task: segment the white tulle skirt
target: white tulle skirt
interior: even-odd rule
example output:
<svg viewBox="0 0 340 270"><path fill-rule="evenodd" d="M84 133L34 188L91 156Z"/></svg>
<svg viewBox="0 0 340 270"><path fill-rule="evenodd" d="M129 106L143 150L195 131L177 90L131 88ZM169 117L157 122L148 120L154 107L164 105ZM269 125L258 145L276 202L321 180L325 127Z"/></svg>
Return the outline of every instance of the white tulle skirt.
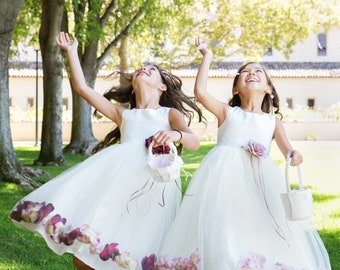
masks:
<svg viewBox="0 0 340 270"><path fill-rule="evenodd" d="M331 269L327 252L318 234L309 220L305 221L287 221L279 195L285 191L285 184L278 167L270 157L258 159L242 149L226 146L217 146L206 156L201 165L194 175L184 197L182 204L174 223L163 244L158 259L176 264L176 260L187 261L188 265L198 265L201 270L265 269L315 270Z"/></svg>
<svg viewBox="0 0 340 270"><path fill-rule="evenodd" d="M14 208L11 214L12 219L15 224L21 227L41 234L50 248L59 255L67 252L72 253L87 264L96 269L142 269L141 260L146 256L157 251L163 238L175 216L181 200L180 181L167 183L160 183L152 180L149 173L146 169L146 150L143 144L126 143L118 145L114 145L90 157L83 162L58 176L23 198Z"/></svg>

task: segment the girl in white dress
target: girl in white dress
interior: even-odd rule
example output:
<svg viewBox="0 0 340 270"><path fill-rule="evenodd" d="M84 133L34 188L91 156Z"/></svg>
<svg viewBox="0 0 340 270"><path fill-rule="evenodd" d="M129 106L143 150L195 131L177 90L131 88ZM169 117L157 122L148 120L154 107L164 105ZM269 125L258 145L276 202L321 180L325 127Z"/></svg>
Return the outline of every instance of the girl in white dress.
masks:
<svg viewBox="0 0 340 270"><path fill-rule="evenodd" d="M199 139L188 127L185 116L190 120L195 111L201 120L201 112L194 102L194 98L186 96L182 91L181 79L154 65L148 65L125 77L128 83L122 87L116 87L103 96L97 93L86 84L77 54L77 39L70 40L68 34L61 32L57 40L58 45L66 52L70 67L73 89L104 115L116 123L117 128L104 142L101 148L120 140L120 144L111 145L53 179L25 197L16 205L10 215L16 225L41 234L50 248L59 255L68 252L74 254L74 263L78 269L142 269L141 261L145 255L157 250L175 215L181 200L180 179L167 183L161 183L153 180L146 166L147 149L144 141L152 136L155 148L167 149L169 145L178 141L189 150L196 150L199 146ZM111 99L118 101L114 103Z"/></svg>
<svg viewBox="0 0 340 270"><path fill-rule="evenodd" d="M148 257L150 269L250 270L327 270L331 269L327 252L318 234L309 220L299 221L290 221L286 219L280 196L285 190L285 182L276 163L268 156L271 143L274 138L284 156L292 159L290 165L295 166L302 163L302 157L298 151L294 150L288 140L280 119L271 113L279 114L279 100L272 82L264 68L259 63L247 63L240 68L235 78L232 91L233 96L229 104L219 101L206 91L209 67L212 60L212 54L205 44L200 44L198 39L197 46L203 57L196 81L194 94L203 106L218 118L218 133L217 144L207 155L194 175L187 190L176 218L162 246L158 256L152 255Z"/></svg>

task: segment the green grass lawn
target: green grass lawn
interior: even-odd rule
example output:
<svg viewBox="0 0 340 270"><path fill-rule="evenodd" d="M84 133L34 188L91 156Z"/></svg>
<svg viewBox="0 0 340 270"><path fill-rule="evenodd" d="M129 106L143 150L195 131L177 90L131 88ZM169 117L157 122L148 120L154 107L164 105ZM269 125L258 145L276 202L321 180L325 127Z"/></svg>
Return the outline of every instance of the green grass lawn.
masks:
<svg viewBox="0 0 340 270"><path fill-rule="evenodd" d="M325 142L293 142L293 146L301 152L304 156L304 162L301 167L306 185L312 189L313 193L315 210L313 217L313 221L322 238L329 253L333 270L340 269L340 183L340 142L333 143ZM69 253L62 256L55 255L45 244L41 237L30 232L15 227L8 217L8 215L15 203L30 192L14 184L0 182L0 269L3 270L11 269L16 270L67 270L74 269L72 262L72 257ZM186 171L193 174L202 159L215 143L211 142L202 144L199 150L194 152L184 151L183 156ZM16 152L18 157L24 165L29 166L38 157L39 149L35 147L16 147ZM39 167L49 173L52 177L57 175L66 169L76 164L85 158L77 155L64 155L68 165L64 167ZM284 168L284 161L274 142L271 156L276 160L283 172ZM35 180L43 183L49 180L41 177ZM184 191L189 182L183 182ZM294 171L291 171L292 177L294 181Z"/></svg>
<svg viewBox="0 0 340 270"><path fill-rule="evenodd" d="M0 182L0 270L67 270L74 269L72 262L72 257L69 253L62 256L58 256L48 248L42 238L38 235L15 227L8 217L9 213L16 202L31 191L22 189L19 185ZM16 153L21 162L25 166L30 166L38 156L40 150L36 147L15 147ZM38 167L49 173L51 177L55 176L85 159L83 156L66 154L67 166L63 167ZM36 180L41 183L44 183L50 179L39 177Z"/></svg>

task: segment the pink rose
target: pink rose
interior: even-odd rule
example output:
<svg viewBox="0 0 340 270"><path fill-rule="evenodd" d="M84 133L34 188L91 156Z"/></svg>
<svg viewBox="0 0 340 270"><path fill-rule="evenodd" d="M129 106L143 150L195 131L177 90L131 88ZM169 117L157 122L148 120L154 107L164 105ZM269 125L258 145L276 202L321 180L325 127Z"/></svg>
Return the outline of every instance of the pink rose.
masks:
<svg viewBox="0 0 340 270"><path fill-rule="evenodd" d="M116 243L112 243L110 244L106 244L104 248L100 253L99 255L102 260L106 261L111 258L113 260L116 255L119 255L119 249L117 248L118 244Z"/></svg>
<svg viewBox="0 0 340 270"><path fill-rule="evenodd" d="M142 259L142 269L145 270L154 270L154 269L156 258L155 254L151 254L151 255L147 257L147 256Z"/></svg>
<svg viewBox="0 0 340 270"><path fill-rule="evenodd" d="M294 270L294 268L290 266L288 266L282 263L278 263L274 264L278 267L278 270Z"/></svg>
<svg viewBox="0 0 340 270"><path fill-rule="evenodd" d="M35 224L39 223L48 215L54 210L54 207L51 203L47 204L44 202L40 203L28 201L22 201L16 206L16 210L15 210L10 213L10 217L14 220L19 221L24 221L30 223L35 223Z"/></svg>
<svg viewBox="0 0 340 270"><path fill-rule="evenodd" d="M87 244L98 245L100 241L99 237L96 231L93 230L89 225L85 224L83 224L80 228L80 233L78 237L77 236L77 240Z"/></svg>
<svg viewBox="0 0 340 270"><path fill-rule="evenodd" d="M65 245L69 246L73 244L75 239L79 236L80 232L79 228L75 228L77 229L70 231L72 232L67 233L61 232L60 237L59 235L60 242L65 244Z"/></svg>
<svg viewBox="0 0 340 270"><path fill-rule="evenodd" d="M155 154L169 154L170 152L170 147L167 145L160 145L152 148L152 153ZM153 136L150 137L146 139L145 140L145 147L146 145L147 149L153 140Z"/></svg>
<svg viewBox="0 0 340 270"><path fill-rule="evenodd" d="M174 267L172 259L168 256L160 256L159 258L158 256L157 262L154 269L156 270L160 270L175 269L172 267Z"/></svg>
<svg viewBox="0 0 340 270"><path fill-rule="evenodd" d="M61 239L60 240L60 236L64 234L64 228L66 223L66 219L61 217L59 214L57 214L54 216L46 222L45 226L45 230L51 237L51 239L57 243L60 243Z"/></svg>
<svg viewBox="0 0 340 270"><path fill-rule="evenodd" d="M239 267L243 270L247 270L254 269L263 270L265 269L264 265L266 261L266 259L263 255L252 253L248 257L244 259L239 262Z"/></svg>
<svg viewBox="0 0 340 270"><path fill-rule="evenodd" d="M249 145L245 147L242 147L246 150L251 154L255 156L260 158L261 157L266 157L267 155L266 148L262 145L259 143L252 141L250 141Z"/></svg>

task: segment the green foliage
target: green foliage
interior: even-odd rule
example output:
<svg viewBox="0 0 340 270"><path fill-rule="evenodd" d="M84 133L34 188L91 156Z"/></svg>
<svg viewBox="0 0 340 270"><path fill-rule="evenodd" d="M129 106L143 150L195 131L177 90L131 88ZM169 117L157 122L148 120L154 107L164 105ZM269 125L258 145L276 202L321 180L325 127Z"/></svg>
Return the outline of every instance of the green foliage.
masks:
<svg viewBox="0 0 340 270"><path fill-rule="evenodd" d="M67 0L65 4L68 16L69 32L76 35L80 43L80 50L83 54L88 44L96 44L99 40L97 53L98 57L107 68L114 69L119 67L120 60L118 54L121 39L123 35L128 36L130 54L123 57L129 57L130 68L134 69L147 61L155 61L169 68L180 67L197 62L199 56L194 45L194 40L197 36L201 36L203 40L210 42L217 60L222 60L226 57L236 55L243 55L248 56L248 60L258 60L269 48L280 50L288 58L294 45L311 34L320 31L326 31L332 27L339 25L340 7L338 0L330 0L326 6L324 1L318 0L294 0L284 1L280 0L232 1L220 0L216 1L204 0L195 1L177 0L128 0L124 1L98 0L83 1L79 0ZM18 21L15 36L15 42L23 41L23 37L31 44L36 38L40 21L40 1L25 0Z"/></svg>
<svg viewBox="0 0 340 270"><path fill-rule="evenodd" d="M16 24L15 30L13 34L13 45L17 46L20 41L26 45L32 45L36 42L38 42L38 34L41 21L41 0L24 0ZM12 52L17 52L14 47Z"/></svg>
<svg viewBox="0 0 340 270"><path fill-rule="evenodd" d="M297 42L302 40L312 33L312 32L321 27L320 19L332 14L330 8L324 8L320 11L320 5L324 6L321 2L317 4L313 1L269 1L265 0L251 1L242 0L231 2L227 5L221 5L225 1L218 2L217 17L211 23L211 31L207 33L210 39L214 42L213 46L216 54L219 56L240 54L239 55L249 56L249 60L256 60L266 52L270 48L276 49L283 52L286 57L288 58L292 48Z"/></svg>

